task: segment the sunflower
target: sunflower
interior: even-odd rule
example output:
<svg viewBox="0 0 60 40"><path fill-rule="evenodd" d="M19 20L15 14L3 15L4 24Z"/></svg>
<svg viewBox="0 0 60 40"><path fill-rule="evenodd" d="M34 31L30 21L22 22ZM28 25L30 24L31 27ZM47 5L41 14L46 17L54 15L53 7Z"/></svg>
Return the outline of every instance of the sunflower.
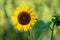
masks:
<svg viewBox="0 0 60 40"><path fill-rule="evenodd" d="M32 11L32 9L28 6L21 6L15 9L17 10L14 11L14 15L11 17L13 25L17 26L16 27L16 29L18 29L20 31L26 31L30 30L37 20L36 16L34 15L34 11Z"/></svg>

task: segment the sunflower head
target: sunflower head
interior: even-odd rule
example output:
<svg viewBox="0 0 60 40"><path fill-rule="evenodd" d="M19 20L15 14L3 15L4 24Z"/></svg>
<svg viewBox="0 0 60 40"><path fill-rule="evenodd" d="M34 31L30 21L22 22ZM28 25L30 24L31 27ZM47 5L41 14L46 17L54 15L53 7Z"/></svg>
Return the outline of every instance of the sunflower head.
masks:
<svg viewBox="0 0 60 40"><path fill-rule="evenodd" d="M26 6L22 6L18 7L14 12L14 14L11 18L14 26L15 24L17 30L18 29L20 31L27 31L31 29L31 28L35 23L37 18L36 17L34 14L34 12L30 7Z"/></svg>

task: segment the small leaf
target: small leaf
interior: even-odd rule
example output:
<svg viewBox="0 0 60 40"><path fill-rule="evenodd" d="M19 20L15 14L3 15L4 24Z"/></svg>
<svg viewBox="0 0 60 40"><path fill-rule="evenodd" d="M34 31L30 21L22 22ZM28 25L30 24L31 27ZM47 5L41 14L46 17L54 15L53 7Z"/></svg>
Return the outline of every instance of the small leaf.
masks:
<svg viewBox="0 0 60 40"><path fill-rule="evenodd" d="M51 26L51 22L50 22L46 23L46 24L42 26L42 29L49 27L50 24Z"/></svg>
<svg viewBox="0 0 60 40"><path fill-rule="evenodd" d="M44 25L45 23L43 21L39 20L40 21L37 21L33 27L33 29L34 31L38 29L39 27Z"/></svg>

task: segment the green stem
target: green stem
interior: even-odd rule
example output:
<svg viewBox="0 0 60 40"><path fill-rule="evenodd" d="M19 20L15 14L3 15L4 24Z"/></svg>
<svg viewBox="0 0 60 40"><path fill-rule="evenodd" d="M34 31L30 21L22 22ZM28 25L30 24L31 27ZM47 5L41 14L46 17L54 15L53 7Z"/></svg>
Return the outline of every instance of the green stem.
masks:
<svg viewBox="0 0 60 40"><path fill-rule="evenodd" d="M33 31L31 30L29 31L28 32L29 36L29 40L33 40Z"/></svg>
<svg viewBox="0 0 60 40"><path fill-rule="evenodd" d="M51 39L52 40L54 40L53 35L55 23L54 23L52 28Z"/></svg>

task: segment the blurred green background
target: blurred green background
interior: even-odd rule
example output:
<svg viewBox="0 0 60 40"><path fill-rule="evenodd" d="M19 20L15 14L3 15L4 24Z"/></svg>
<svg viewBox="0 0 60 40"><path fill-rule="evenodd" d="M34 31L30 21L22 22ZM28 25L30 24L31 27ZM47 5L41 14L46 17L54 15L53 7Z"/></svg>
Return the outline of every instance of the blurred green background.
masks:
<svg viewBox="0 0 60 40"><path fill-rule="evenodd" d="M13 10L14 12L15 8L21 5L27 5L31 7L36 13L36 15L38 19L38 20L42 20L46 23L50 21L51 21L53 15L57 13L58 14L60 15L60 0L0 0L0 40L28 40L27 37L29 35L28 32L19 32L14 29L13 30L13 26L11 21L11 17L13 14ZM45 28L47 29L44 29L41 35L38 40L50 40L51 30L50 32L49 28ZM60 27L55 27L54 34L54 36L55 40L60 40ZM51 26L52 26L52 25L51 24ZM30 40L31 40L31 39L30 38Z"/></svg>

